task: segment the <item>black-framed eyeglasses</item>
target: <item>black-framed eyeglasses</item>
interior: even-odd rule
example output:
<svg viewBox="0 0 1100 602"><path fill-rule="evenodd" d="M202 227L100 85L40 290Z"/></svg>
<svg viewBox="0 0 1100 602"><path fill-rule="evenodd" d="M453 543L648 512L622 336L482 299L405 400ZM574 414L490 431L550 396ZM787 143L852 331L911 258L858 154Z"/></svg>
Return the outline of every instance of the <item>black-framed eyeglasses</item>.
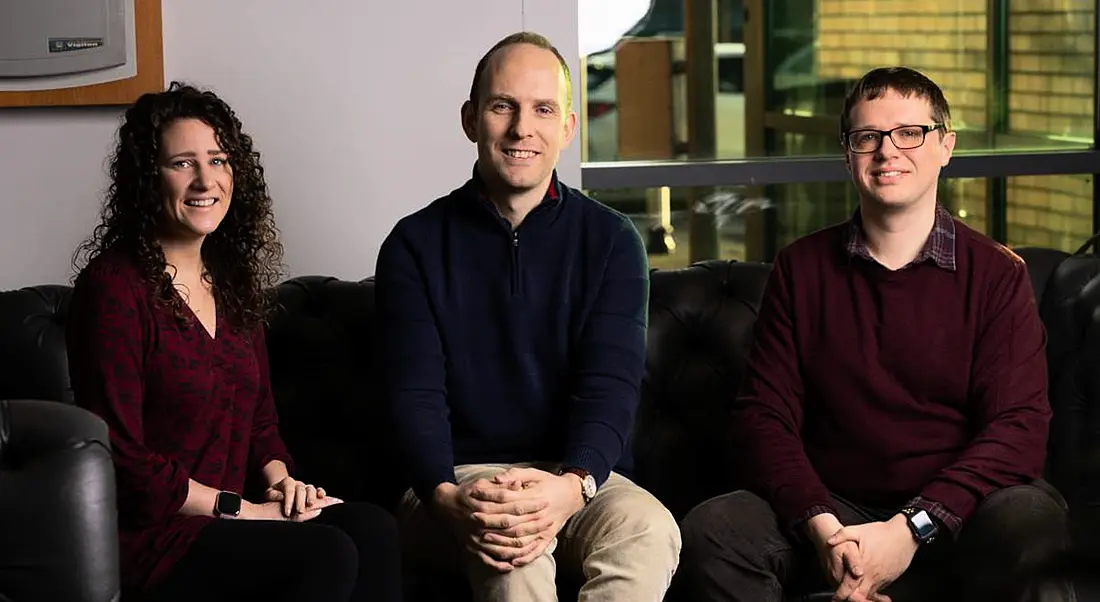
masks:
<svg viewBox="0 0 1100 602"><path fill-rule="evenodd" d="M900 150L907 150L917 148L924 144L927 134L939 129L945 129L944 124L934 124L932 125L905 125L888 130L862 129L848 131L842 137L842 144L853 153L862 154L872 153L879 150L885 137L889 136L894 146Z"/></svg>

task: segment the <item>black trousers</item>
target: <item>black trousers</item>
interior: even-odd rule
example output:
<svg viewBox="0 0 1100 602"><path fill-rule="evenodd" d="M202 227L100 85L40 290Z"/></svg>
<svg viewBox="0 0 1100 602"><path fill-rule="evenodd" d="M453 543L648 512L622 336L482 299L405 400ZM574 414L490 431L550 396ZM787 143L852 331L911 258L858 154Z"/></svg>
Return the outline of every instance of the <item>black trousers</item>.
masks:
<svg viewBox="0 0 1100 602"><path fill-rule="evenodd" d="M896 602L922 601L951 602L1015 602L1030 584L1069 544L1065 501L1052 487L1041 481L1033 485L1012 486L988 496L967 521L955 540L947 533L918 550L907 572L883 591ZM681 523L683 543L680 566L668 599L678 601L778 602L811 593L832 591L811 542L801 533L784 533L771 507L763 499L745 490L707 500L692 510ZM897 510L869 509L834 496L833 504L842 525L853 525L889 519Z"/></svg>
<svg viewBox="0 0 1100 602"><path fill-rule="evenodd" d="M303 523L268 521L218 520L204 528L187 553L157 588L145 599L151 602L203 601L208 602L262 600L266 602L398 602L401 598L400 544L395 519L382 508L369 504L349 502L324 509L318 517Z"/></svg>

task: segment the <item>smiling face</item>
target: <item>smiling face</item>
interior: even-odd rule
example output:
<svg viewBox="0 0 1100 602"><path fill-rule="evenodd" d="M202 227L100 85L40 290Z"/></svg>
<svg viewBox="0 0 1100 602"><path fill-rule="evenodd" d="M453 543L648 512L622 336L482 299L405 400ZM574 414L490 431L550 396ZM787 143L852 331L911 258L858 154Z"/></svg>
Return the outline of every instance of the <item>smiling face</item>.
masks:
<svg viewBox="0 0 1100 602"><path fill-rule="evenodd" d="M214 129L199 119L178 119L164 129L161 136L159 167L164 210L163 235L175 240L200 240L217 229L228 212L233 193L233 173L226 154L218 143Z"/></svg>
<svg viewBox="0 0 1100 602"><path fill-rule="evenodd" d="M498 48L486 65L475 106L469 101L463 106L462 115L463 128L469 140L477 144L479 173L491 189L500 189L512 194L547 188L561 151L574 137L577 116L569 109L568 88L563 69L553 52L530 44L518 43Z"/></svg>
<svg viewBox="0 0 1100 602"><path fill-rule="evenodd" d="M878 151L864 154L854 153L849 147L846 151L846 160L855 185L863 202L876 204L884 209L901 210L916 206L935 206L937 182L941 169L948 164L955 144L955 134L941 129L927 133L923 145L910 149L899 150L890 137L884 136ZM936 123L930 102L924 97L914 94L905 96L889 88L880 97L855 103L849 114L850 124L849 131L864 129L887 130L906 125L932 125Z"/></svg>

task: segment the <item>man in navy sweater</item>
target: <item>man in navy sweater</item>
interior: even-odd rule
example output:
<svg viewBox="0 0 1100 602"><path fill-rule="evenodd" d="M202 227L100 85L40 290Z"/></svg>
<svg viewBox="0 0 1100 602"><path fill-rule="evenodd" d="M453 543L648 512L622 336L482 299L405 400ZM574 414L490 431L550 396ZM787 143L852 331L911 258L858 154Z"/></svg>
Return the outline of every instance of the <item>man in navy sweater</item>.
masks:
<svg viewBox="0 0 1100 602"><path fill-rule="evenodd" d="M555 167L561 150L577 131L567 64L545 37L525 32L502 39L479 62L461 115L464 132L479 154L471 178L464 185L399 222L381 246L376 273L376 290L387 390L412 487L403 501L401 520L410 566L465 570L478 600L555 600L557 568L581 586L582 600L661 600L678 563L680 539L674 518L654 497L619 473L630 469L628 442L644 368L648 293L648 261L636 229L627 218L558 181Z"/></svg>
<svg viewBox="0 0 1100 602"><path fill-rule="evenodd" d="M685 588L691 601L779 602L786 591L832 587L837 601L950 600L1011 602L1023 579L1066 543L1065 501L1039 477L1043 469L1051 410L1048 403L1044 332L1024 263L1016 254L952 217L937 201L937 181L955 146L948 105L939 87L920 73L899 67L870 71L852 89L841 117L841 139L860 203L852 220L805 236L778 253L763 299L731 424L747 466L750 488L704 502L685 517L683 563L675 589Z"/></svg>

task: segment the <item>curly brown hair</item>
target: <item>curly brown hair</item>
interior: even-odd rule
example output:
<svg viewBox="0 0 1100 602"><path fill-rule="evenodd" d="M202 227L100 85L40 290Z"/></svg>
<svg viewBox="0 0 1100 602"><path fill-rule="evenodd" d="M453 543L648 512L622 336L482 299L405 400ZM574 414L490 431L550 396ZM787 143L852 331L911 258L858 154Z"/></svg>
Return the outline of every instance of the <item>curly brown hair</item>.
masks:
<svg viewBox="0 0 1100 602"><path fill-rule="evenodd" d="M110 183L102 208L100 222L72 257L77 269L82 259L86 264L110 249L120 251L135 260L146 282L154 289L156 301L172 308L179 319L185 315L182 298L176 294L163 251L157 239L164 215L159 159L162 132L177 119L197 118L213 129L220 147L226 152L233 175L233 197L223 222L203 242L201 255L216 302L232 326L251 328L263 323L269 307L265 289L275 284L280 274L283 249L279 241L263 169L252 140L229 105L212 92L174 81L165 92L143 94L126 112L110 162Z"/></svg>

